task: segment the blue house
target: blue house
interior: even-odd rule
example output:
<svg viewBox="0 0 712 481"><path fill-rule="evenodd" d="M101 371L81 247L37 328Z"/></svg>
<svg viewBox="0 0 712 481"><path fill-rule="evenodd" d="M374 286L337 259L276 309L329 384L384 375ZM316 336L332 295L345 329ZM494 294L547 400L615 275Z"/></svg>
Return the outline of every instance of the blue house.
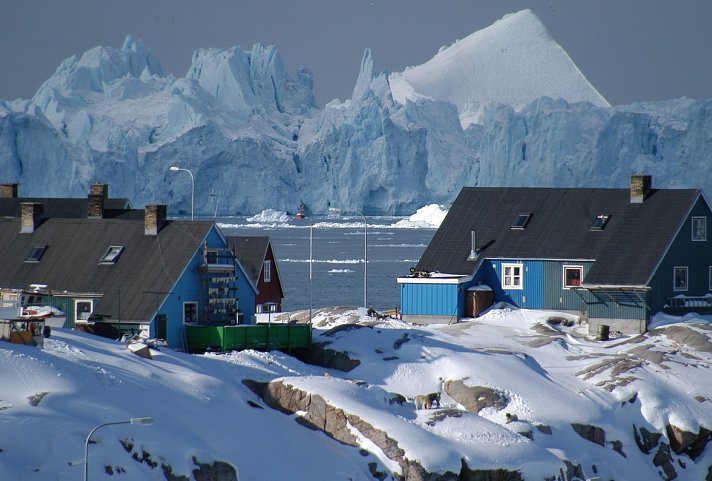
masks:
<svg viewBox="0 0 712 481"><path fill-rule="evenodd" d="M494 302L504 301L523 308L573 312L588 322L590 332L595 332L602 323L622 332L645 332L652 314L665 310L673 311L692 310L708 312L712 305L712 251L706 228L712 212L702 192L694 189L653 189L651 176L632 176L630 189L553 188L463 188L411 275L399 278L402 316L405 320L429 323L449 323L464 317L473 317Z"/></svg>
<svg viewBox="0 0 712 481"><path fill-rule="evenodd" d="M167 220L165 205L147 205L143 211L126 209L109 218L103 215L101 203L85 217L47 218L43 215L43 204L38 202L21 202L21 217L0 218L0 249L3 253L3 261L0 265L0 292L16 292L30 289L35 302L61 306L66 315L65 327L85 326L89 329L114 328L115 332L130 331L165 340L170 348L184 349L185 327L193 325L253 324L257 289L231 251L223 234L213 222L199 221Z"/></svg>

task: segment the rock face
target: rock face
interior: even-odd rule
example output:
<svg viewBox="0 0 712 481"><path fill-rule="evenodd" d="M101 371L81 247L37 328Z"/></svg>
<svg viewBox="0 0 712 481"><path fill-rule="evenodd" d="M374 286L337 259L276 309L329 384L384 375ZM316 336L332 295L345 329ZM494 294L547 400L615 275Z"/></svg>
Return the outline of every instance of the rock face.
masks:
<svg viewBox="0 0 712 481"><path fill-rule="evenodd" d="M327 368L336 369L344 372L348 372L359 366L361 362L357 359L351 359L347 353L327 348L325 347L330 343L314 343L308 355L302 361Z"/></svg>
<svg viewBox="0 0 712 481"><path fill-rule="evenodd" d="M509 401L502 392L485 387L477 386L467 386L463 380L449 380L444 383L443 388L448 395L463 406L469 411L479 413L483 408L491 407L500 410L505 408Z"/></svg>
<svg viewBox="0 0 712 481"><path fill-rule="evenodd" d="M278 381L264 383L251 380L243 380L244 384L263 399L270 407L289 414L300 412L304 413L300 422L308 427L322 431L333 438L347 445L359 447L359 442L349 426L378 446L389 459L398 463L402 472L402 479L409 481L523 481L520 472L501 469L491 470L472 470L463 459L460 473L430 473L417 461L406 459L405 453L396 440L383 431L375 428L370 424L357 416L330 405L320 395L307 393Z"/></svg>
<svg viewBox="0 0 712 481"><path fill-rule="evenodd" d="M605 446L605 431L599 427L594 426L575 423L572 423L571 425L575 432L585 439L595 443L601 446Z"/></svg>
<svg viewBox="0 0 712 481"><path fill-rule="evenodd" d="M705 428L701 427L698 433L693 433L685 431L673 425L667 425L666 431L670 444L671 449L677 454L687 454L690 458L694 460L704 451L705 447L712 437L712 432Z"/></svg>

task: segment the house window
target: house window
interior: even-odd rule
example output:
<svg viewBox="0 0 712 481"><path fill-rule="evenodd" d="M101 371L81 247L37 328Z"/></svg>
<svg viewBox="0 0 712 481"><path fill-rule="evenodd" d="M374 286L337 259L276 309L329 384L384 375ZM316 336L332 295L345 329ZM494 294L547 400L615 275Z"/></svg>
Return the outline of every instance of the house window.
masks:
<svg viewBox="0 0 712 481"><path fill-rule="evenodd" d="M691 226L692 230L691 235L692 241L706 241L706 217L702 216L703 217L692 217L691 222Z"/></svg>
<svg viewBox="0 0 712 481"><path fill-rule="evenodd" d="M183 322L187 324L188 323L195 323L198 321L197 312L197 302L192 301L190 302L183 302Z"/></svg>
<svg viewBox="0 0 712 481"><path fill-rule="evenodd" d="M523 269L523 264L502 264L502 287L505 289L523 289L523 279L522 275Z"/></svg>
<svg viewBox="0 0 712 481"><path fill-rule="evenodd" d="M673 281L673 285L674 291L688 291L688 266L681 266L679 267L674 267Z"/></svg>
<svg viewBox="0 0 712 481"><path fill-rule="evenodd" d="M524 229L528 223L532 215L531 213L519 213L511 225L511 229L520 230Z"/></svg>
<svg viewBox="0 0 712 481"><path fill-rule="evenodd" d="M34 245L31 250L29 255L25 260L25 262L39 262L45 251L47 247L46 245Z"/></svg>
<svg viewBox="0 0 712 481"><path fill-rule="evenodd" d="M564 289L568 289L573 288L580 287L583 275L583 266L563 266L563 285Z"/></svg>
<svg viewBox="0 0 712 481"><path fill-rule="evenodd" d="M117 261L124 248L123 246L110 246L105 253L101 258L99 264L115 264Z"/></svg>
<svg viewBox="0 0 712 481"><path fill-rule="evenodd" d="M88 320L93 310L93 300L75 300L75 320Z"/></svg>
<svg viewBox="0 0 712 481"><path fill-rule="evenodd" d="M598 215L594 220L589 230L596 231L602 231L606 225L610 217L610 215Z"/></svg>
<svg viewBox="0 0 712 481"><path fill-rule="evenodd" d="M264 261L263 272L263 278L264 282L268 283L271 282L271 260L266 260Z"/></svg>

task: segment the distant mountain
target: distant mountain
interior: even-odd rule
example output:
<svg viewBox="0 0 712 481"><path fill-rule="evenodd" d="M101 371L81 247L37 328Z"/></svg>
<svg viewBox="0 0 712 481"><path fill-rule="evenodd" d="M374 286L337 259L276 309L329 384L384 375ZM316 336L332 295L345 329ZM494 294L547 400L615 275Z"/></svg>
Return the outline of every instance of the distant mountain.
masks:
<svg viewBox="0 0 712 481"><path fill-rule="evenodd" d="M3 183L18 182L22 196L85 196L93 182L109 183L111 196L130 198L134 204L167 203L172 214L191 212L190 176L168 171L173 164L194 173L196 216L258 213L267 208L293 213L302 200L309 213L325 213L331 208L375 214L411 214L424 205L450 203L463 185L626 186L630 173L652 173L654 186L712 188L712 138L712 101L683 99L610 108L530 10L508 16L445 49L425 64L391 75L376 70L371 52L366 50L351 100L333 101L320 110L314 100L312 74L303 67L291 78L275 47L256 44L249 52L238 48L197 50L186 77L164 76L158 60L140 40L128 36L121 49L98 47L64 61L31 100L0 101L0 163Z"/></svg>

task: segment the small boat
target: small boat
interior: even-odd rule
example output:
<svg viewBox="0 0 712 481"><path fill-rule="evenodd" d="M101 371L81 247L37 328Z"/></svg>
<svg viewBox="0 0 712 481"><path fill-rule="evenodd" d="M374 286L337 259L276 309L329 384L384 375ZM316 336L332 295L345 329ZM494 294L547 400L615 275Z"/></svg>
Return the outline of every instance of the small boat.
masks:
<svg viewBox="0 0 712 481"><path fill-rule="evenodd" d="M304 203L300 201L300 204L298 209L294 217L296 220L300 220L305 218L305 207Z"/></svg>

